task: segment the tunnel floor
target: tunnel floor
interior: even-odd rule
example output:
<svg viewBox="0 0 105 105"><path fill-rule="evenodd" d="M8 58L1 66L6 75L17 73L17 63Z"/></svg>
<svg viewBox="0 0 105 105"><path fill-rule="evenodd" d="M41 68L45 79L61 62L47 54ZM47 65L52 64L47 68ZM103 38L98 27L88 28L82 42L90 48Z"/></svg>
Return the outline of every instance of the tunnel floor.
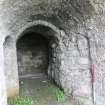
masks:
<svg viewBox="0 0 105 105"><path fill-rule="evenodd" d="M58 102L56 95L56 93L59 89L58 87L54 85L51 81L47 79L46 75L42 74L37 74L39 75L30 76L30 75L23 77L21 77L20 82L20 96L24 96L22 97L26 96L29 97L34 101L34 105L73 105L70 101L68 97L66 96L65 95L65 100L62 102Z"/></svg>

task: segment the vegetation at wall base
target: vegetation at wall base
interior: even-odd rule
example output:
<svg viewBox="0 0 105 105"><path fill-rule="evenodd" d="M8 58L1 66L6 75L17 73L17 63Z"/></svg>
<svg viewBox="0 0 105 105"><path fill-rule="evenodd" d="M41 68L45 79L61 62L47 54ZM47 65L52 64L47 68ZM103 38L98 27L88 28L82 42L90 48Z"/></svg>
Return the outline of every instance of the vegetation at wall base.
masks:
<svg viewBox="0 0 105 105"><path fill-rule="evenodd" d="M57 90L56 93L56 97L58 102L64 102L65 100L65 95L63 91L59 90Z"/></svg>
<svg viewBox="0 0 105 105"><path fill-rule="evenodd" d="M9 101L9 105L33 105L33 101L27 97L20 97L16 98L12 100Z"/></svg>

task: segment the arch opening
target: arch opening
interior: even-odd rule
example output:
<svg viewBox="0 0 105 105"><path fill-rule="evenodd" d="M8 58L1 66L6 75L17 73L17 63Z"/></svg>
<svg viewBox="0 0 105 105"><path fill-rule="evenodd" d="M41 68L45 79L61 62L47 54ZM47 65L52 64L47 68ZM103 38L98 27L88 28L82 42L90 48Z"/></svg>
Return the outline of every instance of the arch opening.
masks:
<svg viewBox="0 0 105 105"><path fill-rule="evenodd" d="M29 32L27 33L20 38L17 42L17 59L18 63L19 77L23 77L31 75L42 74L42 73L47 74L47 71L49 63L49 42L45 37L38 33L33 32Z"/></svg>
<svg viewBox="0 0 105 105"><path fill-rule="evenodd" d="M4 63L6 79L7 90L7 94L9 99L13 98L18 95L22 93L23 95L27 95L27 96L31 94L30 91L35 89L39 85L41 81L45 81L48 83L55 83L60 86L60 78L59 74L60 68L60 53L61 53L59 41L59 36L60 36L58 31L59 30L55 31L57 29L53 27L45 24L39 25L41 24L36 24L29 27L30 28L25 28L24 31L21 31L21 34L16 35L16 37L9 36L5 38L4 49L4 59L5 57ZM26 90L26 88L29 93L30 94L24 93ZM39 81L36 83L37 79ZM29 83L33 83L31 84L29 86ZM50 84L46 85L47 86ZM33 88L30 87L32 86ZM36 82L35 80L36 78Z"/></svg>
<svg viewBox="0 0 105 105"><path fill-rule="evenodd" d="M60 64L59 54L60 50L59 41L57 37L58 35L59 34L52 29L46 26L40 25L38 25L27 28L17 39L16 45L17 51L17 57L18 69L19 81L20 91L20 95L24 96L35 96L39 99L45 100L44 99L40 93L42 93L42 91L44 91L43 94L44 94L48 97L50 94L52 98L52 101L54 101L53 96L55 94L53 94L51 89L50 86L54 86L56 91L57 86L56 88L55 82L58 86L60 83L59 72L60 66L59 68ZM46 93L47 89L49 91ZM39 94L38 96L36 95ZM44 90L45 88L45 92ZM35 94L32 94L33 93Z"/></svg>
<svg viewBox="0 0 105 105"><path fill-rule="evenodd" d="M20 77L25 77L21 75L28 74L33 74L34 72L38 73L42 73L46 74L53 79L54 79L54 74L55 70L53 70L57 60L58 60L57 53L58 53L57 50L60 49L58 43L59 45L59 42L57 36L56 37L57 33L55 31L50 28L46 26L41 25L38 25L27 28L24 32L23 30L23 32L17 39L16 43L17 53L18 70L18 73ZM57 69L59 68L58 66ZM31 73L28 73L29 72Z"/></svg>

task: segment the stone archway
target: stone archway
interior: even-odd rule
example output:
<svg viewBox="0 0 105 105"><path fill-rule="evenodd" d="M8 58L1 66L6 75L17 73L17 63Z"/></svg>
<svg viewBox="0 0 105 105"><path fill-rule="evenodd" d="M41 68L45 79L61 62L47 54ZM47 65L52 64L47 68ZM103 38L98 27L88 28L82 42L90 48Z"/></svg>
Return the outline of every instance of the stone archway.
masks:
<svg viewBox="0 0 105 105"><path fill-rule="evenodd" d="M52 29L50 27L39 24L35 25L34 25L30 27L25 29L18 38L17 40L17 44L19 39L21 40L21 38L27 36L25 35L30 36L32 36L29 34L33 34L33 38L32 39L36 38L35 39L40 38L38 39L42 41L37 43L39 43L40 46L41 42L44 44L46 44L47 50L48 50L46 55L48 55L45 57L49 58L45 61L47 61L46 68L47 68L46 72L48 75L50 77L56 81L59 81L58 76L59 78L59 74L57 73L56 73L60 68L60 63L61 65L59 57L61 52L59 41L58 37L59 37L58 33L57 33ZM36 40L33 40L33 41L34 42ZM61 83L56 82L59 84ZM17 47L19 47L18 45Z"/></svg>
<svg viewBox="0 0 105 105"><path fill-rule="evenodd" d="M52 79L54 81L59 85L60 85L60 68L61 64L60 55L61 51L60 49L59 40L56 35L58 35L52 29L46 26L40 25L35 25L31 27L30 27L25 30L24 31L18 39L17 42L17 53L18 69L19 79L20 95L23 96L37 97L39 99L45 99L41 97L39 97L41 92L42 95L42 90L44 90L43 94L47 90L49 90L49 88L47 86L51 85L49 80L48 78ZM47 92L44 94L49 95L53 95L49 92ZM46 83L46 85L44 84L43 83L44 80ZM40 88L44 88L44 89L42 89ZM38 89L39 93L37 91ZM39 96L36 95L39 94ZM48 77L47 79L45 78ZM42 86L44 85L45 87ZM45 75L46 74L48 75ZM46 89L45 88L46 87Z"/></svg>
<svg viewBox="0 0 105 105"><path fill-rule="evenodd" d="M19 91L19 86L18 67L17 56L16 43L18 43L19 39L20 39L25 36L30 36L27 34L32 33L38 34L39 37L41 35L47 42L48 48L48 52L50 52L47 57L48 57L48 62L46 66L46 72L49 78L50 78L56 82L60 87L61 85L60 77L61 65L61 39L63 32L53 25L49 23L44 21L39 20L34 22L33 22L26 25L21 28L16 36L17 37L8 37L5 39L4 50L5 69L6 73L7 89L7 93L9 98L13 97L17 95L18 95Z"/></svg>

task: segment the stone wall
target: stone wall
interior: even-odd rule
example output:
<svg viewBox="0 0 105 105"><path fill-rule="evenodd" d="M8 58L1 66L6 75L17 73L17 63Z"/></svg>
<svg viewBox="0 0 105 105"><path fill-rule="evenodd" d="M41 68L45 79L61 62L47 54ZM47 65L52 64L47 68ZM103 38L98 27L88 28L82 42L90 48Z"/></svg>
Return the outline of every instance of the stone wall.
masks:
<svg viewBox="0 0 105 105"><path fill-rule="evenodd" d="M57 68L55 71L49 72L49 76L50 75L54 76L55 81L60 84L66 93L68 93L77 99L78 98L82 98L85 102L88 105L93 105L92 102L93 99L92 94L91 71L90 73L92 63L96 65L97 74L97 78L95 86L96 90L95 89L96 95L96 105L104 105L105 101L104 82L105 75L104 77L105 56L104 58L105 52L105 45L104 41L105 27L105 1L103 0L48 0L25 0L27 1L19 0L18 1L12 0L3 0L0 4L0 9L1 13L0 14L0 25L3 29L1 30L5 30L8 32L4 34L4 36L8 36L9 35L13 37L14 41L14 46L16 41L19 37L21 33L29 27L36 24L42 24L42 25L50 27L51 29L55 31L55 33L48 30L48 34L50 32L58 38L58 47L52 51L56 52L53 56L57 59L53 60L55 62L52 68ZM2 35L0 34L0 39ZM43 29L40 30L43 32Z"/></svg>
<svg viewBox="0 0 105 105"><path fill-rule="evenodd" d="M3 55L2 54L4 53L1 53L3 51L3 47L1 45L0 48L1 50L0 55L0 65L1 63L0 70L0 105L7 105L7 98L6 89L5 78L3 68ZM2 41L1 40L1 42L2 42Z"/></svg>
<svg viewBox="0 0 105 105"><path fill-rule="evenodd" d="M4 55L4 70L6 77L6 82L7 90L7 94L8 98L13 97L18 95L19 89L18 72L17 65L16 50L16 46L13 44L16 42L14 42L12 37L8 36L5 38L5 40L3 45Z"/></svg>
<svg viewBox="0 0 105 105"><path fill-rule="evenodd" d="M5 78L4 75L2 75L0 77L1 82L0 82L0 105L7 105L7 95L6 95L6 86L5 86L5 79L4 78ZM4 74L4 72L2 70L0 70L0 74ZM1 69L1 68L0 68Z"/></svg>

